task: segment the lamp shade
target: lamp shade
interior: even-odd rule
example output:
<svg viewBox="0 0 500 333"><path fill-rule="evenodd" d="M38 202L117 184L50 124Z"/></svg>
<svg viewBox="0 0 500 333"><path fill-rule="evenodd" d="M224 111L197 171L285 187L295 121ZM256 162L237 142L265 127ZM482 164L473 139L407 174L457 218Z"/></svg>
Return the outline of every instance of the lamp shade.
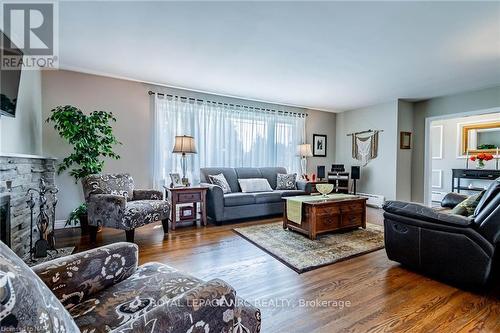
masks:
<svg viewBox="0 0 500 333"><path fill-rule="evenodd" d="M190 136L184 136L186 135L182 136L176 136L175 138L175 142L173 150L173 153L192 154L196 154L197 152L196 150L194 138Z"/></svg>
<svg viewBox="0 0 500 333"><path fill-rule="evenodd" d="M311 146L311 144L302 144L298 146L298 151L300 156L303 157L309 157L313 156Z"/></svg>

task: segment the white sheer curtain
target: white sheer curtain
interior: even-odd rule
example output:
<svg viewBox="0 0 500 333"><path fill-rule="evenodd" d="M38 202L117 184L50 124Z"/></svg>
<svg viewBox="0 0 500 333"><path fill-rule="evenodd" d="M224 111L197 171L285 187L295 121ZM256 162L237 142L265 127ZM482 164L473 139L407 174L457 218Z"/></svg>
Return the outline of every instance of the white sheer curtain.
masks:
<svg viewBox="0 0 500 333"><path fill-rule="evenodd" d="M297 146L305 141L305 119L303 115L270 111L256 110L252 108L218 104L210 102L200 102L190 101L176 97L162 97L154 95L155 128L154 139L154 169L153 174L155 187L159 188L169 182L169 173L175 172L180 173L180 155L172 154L175 135L190 135L195 138L198 154L187 157L188 168L191 172L188 176L193 183L199 182L199 167L252 167L281 166L286 167L289 172L300 172L300 161L297 155Z"/></svg>

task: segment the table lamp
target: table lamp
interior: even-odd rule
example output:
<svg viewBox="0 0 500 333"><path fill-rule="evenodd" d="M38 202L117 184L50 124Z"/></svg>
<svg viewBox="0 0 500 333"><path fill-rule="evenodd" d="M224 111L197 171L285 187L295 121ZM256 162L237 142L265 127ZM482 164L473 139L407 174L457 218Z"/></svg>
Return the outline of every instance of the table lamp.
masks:
<svg viewBox="0 0 500 333"><path fill-rule="evenodd" d="M182 182L185 186L189 186L189 181L186 176L187 167L186 154L197 154L194 138L190 136L182 135L184 136L175 136L175 142L173 150L173 153L182 154L181 159L181 164L183 175Z"/></svg>
<svg viewBox="0 0 500 333"><path fill-rule="evenodd" d="M298 146L299 156L301 156L301 173L303 177L307 174L307 157L309 157L313 156L311 146L311 144L302 144Z"/></svg>

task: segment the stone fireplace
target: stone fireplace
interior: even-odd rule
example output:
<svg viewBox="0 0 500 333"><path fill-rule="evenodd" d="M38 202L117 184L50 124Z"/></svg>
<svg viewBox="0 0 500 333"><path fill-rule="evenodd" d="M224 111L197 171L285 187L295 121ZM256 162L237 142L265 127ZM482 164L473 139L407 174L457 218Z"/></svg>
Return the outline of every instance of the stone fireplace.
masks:
<svg viewBox="0 0 500 333"><path fill-rule="evenodd" d="M54 185L55 175L55 159L41 156L16 154L0 154L0 234L1 240L8 244L7 236L10 238L10 246L15 253L22 257L29 253L30 237L30 210L26 202L28 199L26 193L29 188L39 188L40 179L43 178L48 186ZM33 241L35 242L38 238L36 225L34 225ZM36 218L39 212L38 201L34 211L34 217ZM9 230L2 230L8 226ZM6 238L7 242L2 239Z"/></svg>
<svg viewBox="0 0 500 333"><path fill-rule="evenodd" d="M0 241L4 242L7 246L11 247L11 239L10 232L11 234L10 215L10 195L0 195Z"/></svg>

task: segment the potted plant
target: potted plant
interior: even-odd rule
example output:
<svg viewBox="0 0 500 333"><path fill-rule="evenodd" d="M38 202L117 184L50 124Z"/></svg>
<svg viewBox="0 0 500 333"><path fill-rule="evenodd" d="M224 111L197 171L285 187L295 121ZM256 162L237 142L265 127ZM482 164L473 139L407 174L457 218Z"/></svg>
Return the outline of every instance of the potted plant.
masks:
<svg viewBox="0 0 500 333"><path fill-rule="evenodd" d="M476 155L472 155L470 158L471 161L477 161L477 165L476 168L481 169L483 169L485 166L484 161L488 161L493 159L493 155L488 153L480 153Z"/></svg>
<svg viewBox="0 0 500 333"><path fill-rule="evenodd" d="M119 155L113 152L113 146L117 144L122 144L114 136L110 122L116 122L116 119L111 112L101 111L94 111L87 115L74 106L67 105L65 106L59 106L51 110L51 115L46 119L47 123L54 122L54 128L64 140L74 147L70 155L64 158L57 168L58 175L67 170L68 170L70 175L75 179L75 183L88 175L102 173L104 162L103 158L107 158L120 159ZM82 229L82 233L86 234L88 224L86 204L82 204L72 211L65 225L75 225L79 221Z"/></svg>
<svg viewBox="0 0 500 333"><path fill-rule="evenodd" d="M77 226L79 223L82 231L82 234L87 234L88 232L88 221L87 208L85 203L82 203L82 204L73 210L66 221L65 226Z"/></svg>

